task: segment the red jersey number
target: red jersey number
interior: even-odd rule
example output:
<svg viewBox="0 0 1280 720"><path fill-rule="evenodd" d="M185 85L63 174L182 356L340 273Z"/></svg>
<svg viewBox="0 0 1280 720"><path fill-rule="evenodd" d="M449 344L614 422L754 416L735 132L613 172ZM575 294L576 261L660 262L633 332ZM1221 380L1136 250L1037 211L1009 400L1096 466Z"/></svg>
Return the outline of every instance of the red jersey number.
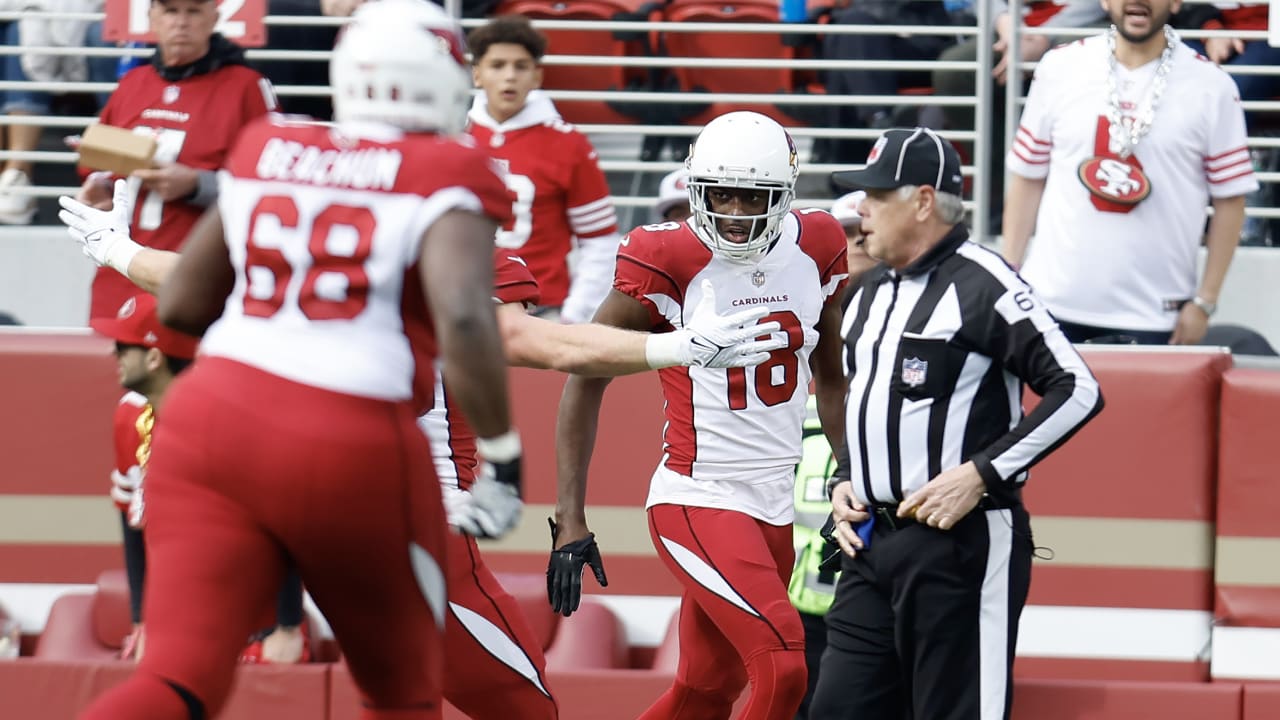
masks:
<svg viewBox="0 0 1280 720"><path fill-rule="evenodd" d="M255 242L263 219L270 218L280 227L298 231L307 234L310 260L297 299L297 307L310 320L349 320L360 314L368 303L369 281L364 265L371 253L375 226L374 216L370 208L335 204L328 206L307 222L309 229L302 226L299 210L293 199L287 196L267 196L262 198L251 213L245 263L249 284L243 303L245 316L265 318L273 316L285 306L289 284L295 270L303 270L291 264L279 248L261 246ZM331 240L338 235L355 237L354 245L346 252L335 252ZM270 293L254 291L262 274L254 272L255 267L266 270L270 277ZM345 285L341 299L333 298L334 276L340 276ZM317 288L323 282L330 290L322 295Z"/></svg>
<svg viewBox="0 0 1280 720"><path fill-rule="evenodd" d="M785 402L794 396L799 380L799 359L797 352L804 344L804 333L799 318L791 311L772 312L759 322L778 321L788 341L785 346L771 352L768 359L753 369L755 394L765 406L771 407ZM729 368L728 372L728 403L731 410L745 410L748 406L747 372L745 368ZM781 368L779 382L774 382L775 368ZM757 339L764 340L769 336L763 336Z"/></svg>

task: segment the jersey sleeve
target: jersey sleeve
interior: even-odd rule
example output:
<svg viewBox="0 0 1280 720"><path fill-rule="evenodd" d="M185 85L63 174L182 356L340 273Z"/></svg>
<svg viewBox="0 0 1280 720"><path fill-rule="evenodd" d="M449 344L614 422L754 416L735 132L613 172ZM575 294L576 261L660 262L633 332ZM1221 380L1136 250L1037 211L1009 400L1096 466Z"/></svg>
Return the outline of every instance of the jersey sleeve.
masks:
<svg viewBox="0 0 1280 720"><path fill-rule="evenodd" d="M271 112L277 112L280 108L271 82L265 77L254 73L253 82L246 82L241 106L243 119L247 122Z"/></svg>
<svg viewBox="0 0 1280 720"><path fill-rule="evenodd" d="M1214 83L1210 84L1204 105L1207 140L1204 161L1204 168L1212 198L1225 198L1248 194L1257 190L1259 186L1247 145L1246 123L1237 86L1230 76L1214 68Z"/></svg>
<svg viewBox="0 0 1280 720"><path fill-rule="evenodd" d="M609 187L598 162L598 155L587 138L575 132L577 143L575 149L576 160L572 167L566 197L566 210L572 234L580 239L586 239L618 233L616 212L609 195Z"/></svg>
<svg viewBox="0 0 1280 720"><path fill-rule="evenodd" d="M145 398L135 393L130 392L120 399L113 416L113 453L114 457L110 495L112 500L120 511L127 511L132 495L132 489L129 485L130 477L137 477L137 452L141 441L137 427L137 421L145 405Z"/></svg>
<svg viewBox="0 0 1280 720"><path fill-rule="evenodd" d="M645 307L649 314L651 328L659 328L669 323L667 312L677 311L684 301L684 291L669 273L663 270L662 256L665 243L661 233L637 228L624 237L616 259L614 289L636 299Z"/></svg>
<svg viewBox="0 0 1280 720"><path fill-rule="evenodd" d="M813 257L815 263L819 269L823 295L827 299L840 295L848 282L848 241L842 225L828 212L821 210L804 210L797 212L802 224L801 247Z"/></svg>
<svg viewBox="0 0 1280 720"><path fill-rule="evenodd" d="M529 307L536 306L540 299L540 292L536 280L528 268L524 260L507 249L497 248L494 254L494 300L500 304L517 303Z"/></svg>
<svg viewBox="0 0 1280 720"><path fill-rule="evenodd" d="M456 209L472 211L485 216L501 227L511 219L514 197L500 176L500 170L486 154L479 150L456 143L441 143L431 145L432 151L410 153L405 159L407 167L433 167L432 177L449 178L443 185L428 178L426 173L396 190L418 193L423 199L409 225L409 232L416 238L420 238L434 222L446 212ZM416 242L404 243L408 254L405 258L406 266L415 263L420 253L420 243Z"/></svg>
<svg viewBox="0 0 1280 720"><path fill-rule="evenodd" d="M1013 173L1032 179L1042 179L1048 176L1053 131L1054 115L1053 99L1058 75L1054 69L1058 64L1062 54L1075 46L1066 46L1048 52L1037 66L1012 146L1006 157L1006 168Z"/></svg>

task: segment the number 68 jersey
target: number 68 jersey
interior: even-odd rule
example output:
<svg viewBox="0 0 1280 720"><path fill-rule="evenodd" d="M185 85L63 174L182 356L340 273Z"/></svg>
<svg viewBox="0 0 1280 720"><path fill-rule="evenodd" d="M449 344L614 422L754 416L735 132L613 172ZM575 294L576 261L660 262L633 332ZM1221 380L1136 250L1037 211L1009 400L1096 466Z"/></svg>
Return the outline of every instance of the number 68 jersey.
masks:
<svg viewBox="0 0 1280 720"><path fill-rule="evenodd" d="M665 402L664 456L651 482L648 506L667 503L738 510L776 525L792 521L795 464L800 460L802 429L811 376L809 358L819 339L818 322L826 302L842 289L847 279L847 242L842 227L830 214L819 210L792 211L783 221L781 235L768 252L751 262L733 261L711 252L684 222L647 225L632 231L621 243L616 263L615 289L638 300L649 311L652 330L659 332L683 326L701 299L701 281L708 278L714 286L720 315L763 304L771 310L765 320L778 321L788 343L755 368L726 369L678 367L659 370Z"/></svg>
<svg viewBox="0 0 1280 720"><path fill-rule="evenodd" d="M429 362L436 350L416 269L423 235L441 215L456 208L485 214L499 224L510 218L511 197L485 154L454 139L428 134L407 134L386 125L329 126L289 121L276 115L244 130L220 176L219 210L236 282L220 318L207 332L201 346L202 354L230 358L292 381L337 392L395 401L412 398L415 379L434 378Z"/></svg>

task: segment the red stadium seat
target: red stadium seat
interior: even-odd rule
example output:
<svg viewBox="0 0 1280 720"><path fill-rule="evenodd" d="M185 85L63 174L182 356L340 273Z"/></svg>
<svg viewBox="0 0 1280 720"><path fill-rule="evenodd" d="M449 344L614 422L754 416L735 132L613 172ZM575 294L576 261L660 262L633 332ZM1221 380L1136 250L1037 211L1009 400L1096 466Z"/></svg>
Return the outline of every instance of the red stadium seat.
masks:
<svg viewBox="0 0 1280 720"><path fill-rule="evenodd" d="M791 36L783 33L685 32L668 32L663 34L663 48L672 57L705 58L756 58L792 60L806 53L794 47ZM676 88L685 92L730 93L804 93L821 91L802 74L790 69L751 69L727 67L679 67L672 70ZM669 22L774 23L779 21L777 0L731 0L727 2L712 0L673 0L665 7L664 18ZM682 114L686 123L701 125L726 112L737 110L751 110L765 114L785 125L805 124L809 115L805 106L793 106L785 111L771 103L715 103L691 104Z"/></svg>
<svg viewBox="0 0 1280 720"><path fill-rule="evenodd" d="M673 614L663 639L655 652L651 669L656 672L667 674L675 674L678 665L679 653L679 636L678 632L679 620L679 612Z"/></svg>
<svg viewBox="0 0 1280 720"><path fill-rule="evenodd" d="M595 669L619 669L627 667L628 650L624 627L621 621L605 604L593 598L585 597L578 610L570 617L560 621L556 635L546 654L548 669L552 671L575 671Z"/></svg>
<svg viewBox="0 0 1280 720"><path fill-rule="evenodd" d="M656 3L640 0L505 0L492 11L494 16L514 14L536 19L599 21L658 20L661 16ZM550 29L542 31L548 37L548 55L577 55L619 58L652 54L649 33L611 32L591 29L585 21L582 29ZM588 66L544 66L543 88L551 90L590 90L603 91L652 89L652 72L646 68L626 68L618 65ZM575 101L557 100L556 105L564 119L572 123L630 124L655 121L651 105L596 101Z"/></svg>
<svg viewBox="0 0 1280 720"><path fill-rule="evenodd" d="M121 570L106 570L99 575L95 593L68 593L58 598L52 606L44 631L40 636L34 652L34 657L51 660L109 660L118 656L122 642L131 630L129 607L129 592L125 573Z"/></svg>
<svg viewBox="0 0 1280 720"><path fill-rule="evenodd" d="M502 585L517 601L534 634L538 637L542 648L546 650L550 645L556 633L560 618L551 608L547 595L545 575L532 573L495 573L495 576Z"/></svg>

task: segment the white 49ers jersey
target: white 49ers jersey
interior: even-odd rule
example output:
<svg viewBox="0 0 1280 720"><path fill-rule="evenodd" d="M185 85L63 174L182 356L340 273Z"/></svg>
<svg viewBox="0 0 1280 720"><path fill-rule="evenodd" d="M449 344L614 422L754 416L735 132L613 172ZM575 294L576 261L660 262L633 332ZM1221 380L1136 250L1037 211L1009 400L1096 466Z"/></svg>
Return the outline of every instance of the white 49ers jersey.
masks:
<svg viewBox="0 0 1280 720"><path fill-rule="evenodd" d="M649 311L654 332L682 327L702 298L701 281L706 278L714 284L719 314L764 304L772 311L766 319L778 321L788 343L758 367L742 369L670 368L659 371L665 401L664 456L652 480L647 506L665 503L733 509L774 524L790 523L793 517L794 470L801 453L802 426L811 377L809 357L818 340L817 325L824 306L847 282L847 244L841 225L825 210L794 211L782 221L782 234L768 253L753 262L734 262L712 253L684 222L641 226L623 239L617 258L614 288L640 301Z"/></svg>
<svg viewBox="0 0 1280 720"><path fill-rule="evenodd" d="M236 281L221 318L210 328L201 346L204 354L230 358L296 382L335 391L388 400L407 400L413 395L416 366L434 355L434 333L425 325L424 299L415 276L422 236L435 220L449 210L464 209L486 214L500 224L510 217L511 197L481 151L435 135L405 135L393 127L378 125L327 127L311 123L288 122L277 116L250 125L241 135L220 178L219 209ZM419 374L434 380L429 365Z"/></svg>
<svg viewBox="0 0 1280 720"><path fill-rule="evenodd" d="M1129 159L1120 158L1107 120L1109 51L1105 36L1095 36L1048 52L1038 66L1006 168L1015 174L1046 181L1032 245L1021 273L1057 317L1068 321L1104 327L1159 331L1173 328L1179 303L1195 295L1196 256L1210 199L1240 196L1258 188L1246 146L1245 120L1234 81L1226 73L1179 42L1149 130ZM1134 70L1117 67L1117 84L1122 114L1143 116L1159 59Z"/></svg>

